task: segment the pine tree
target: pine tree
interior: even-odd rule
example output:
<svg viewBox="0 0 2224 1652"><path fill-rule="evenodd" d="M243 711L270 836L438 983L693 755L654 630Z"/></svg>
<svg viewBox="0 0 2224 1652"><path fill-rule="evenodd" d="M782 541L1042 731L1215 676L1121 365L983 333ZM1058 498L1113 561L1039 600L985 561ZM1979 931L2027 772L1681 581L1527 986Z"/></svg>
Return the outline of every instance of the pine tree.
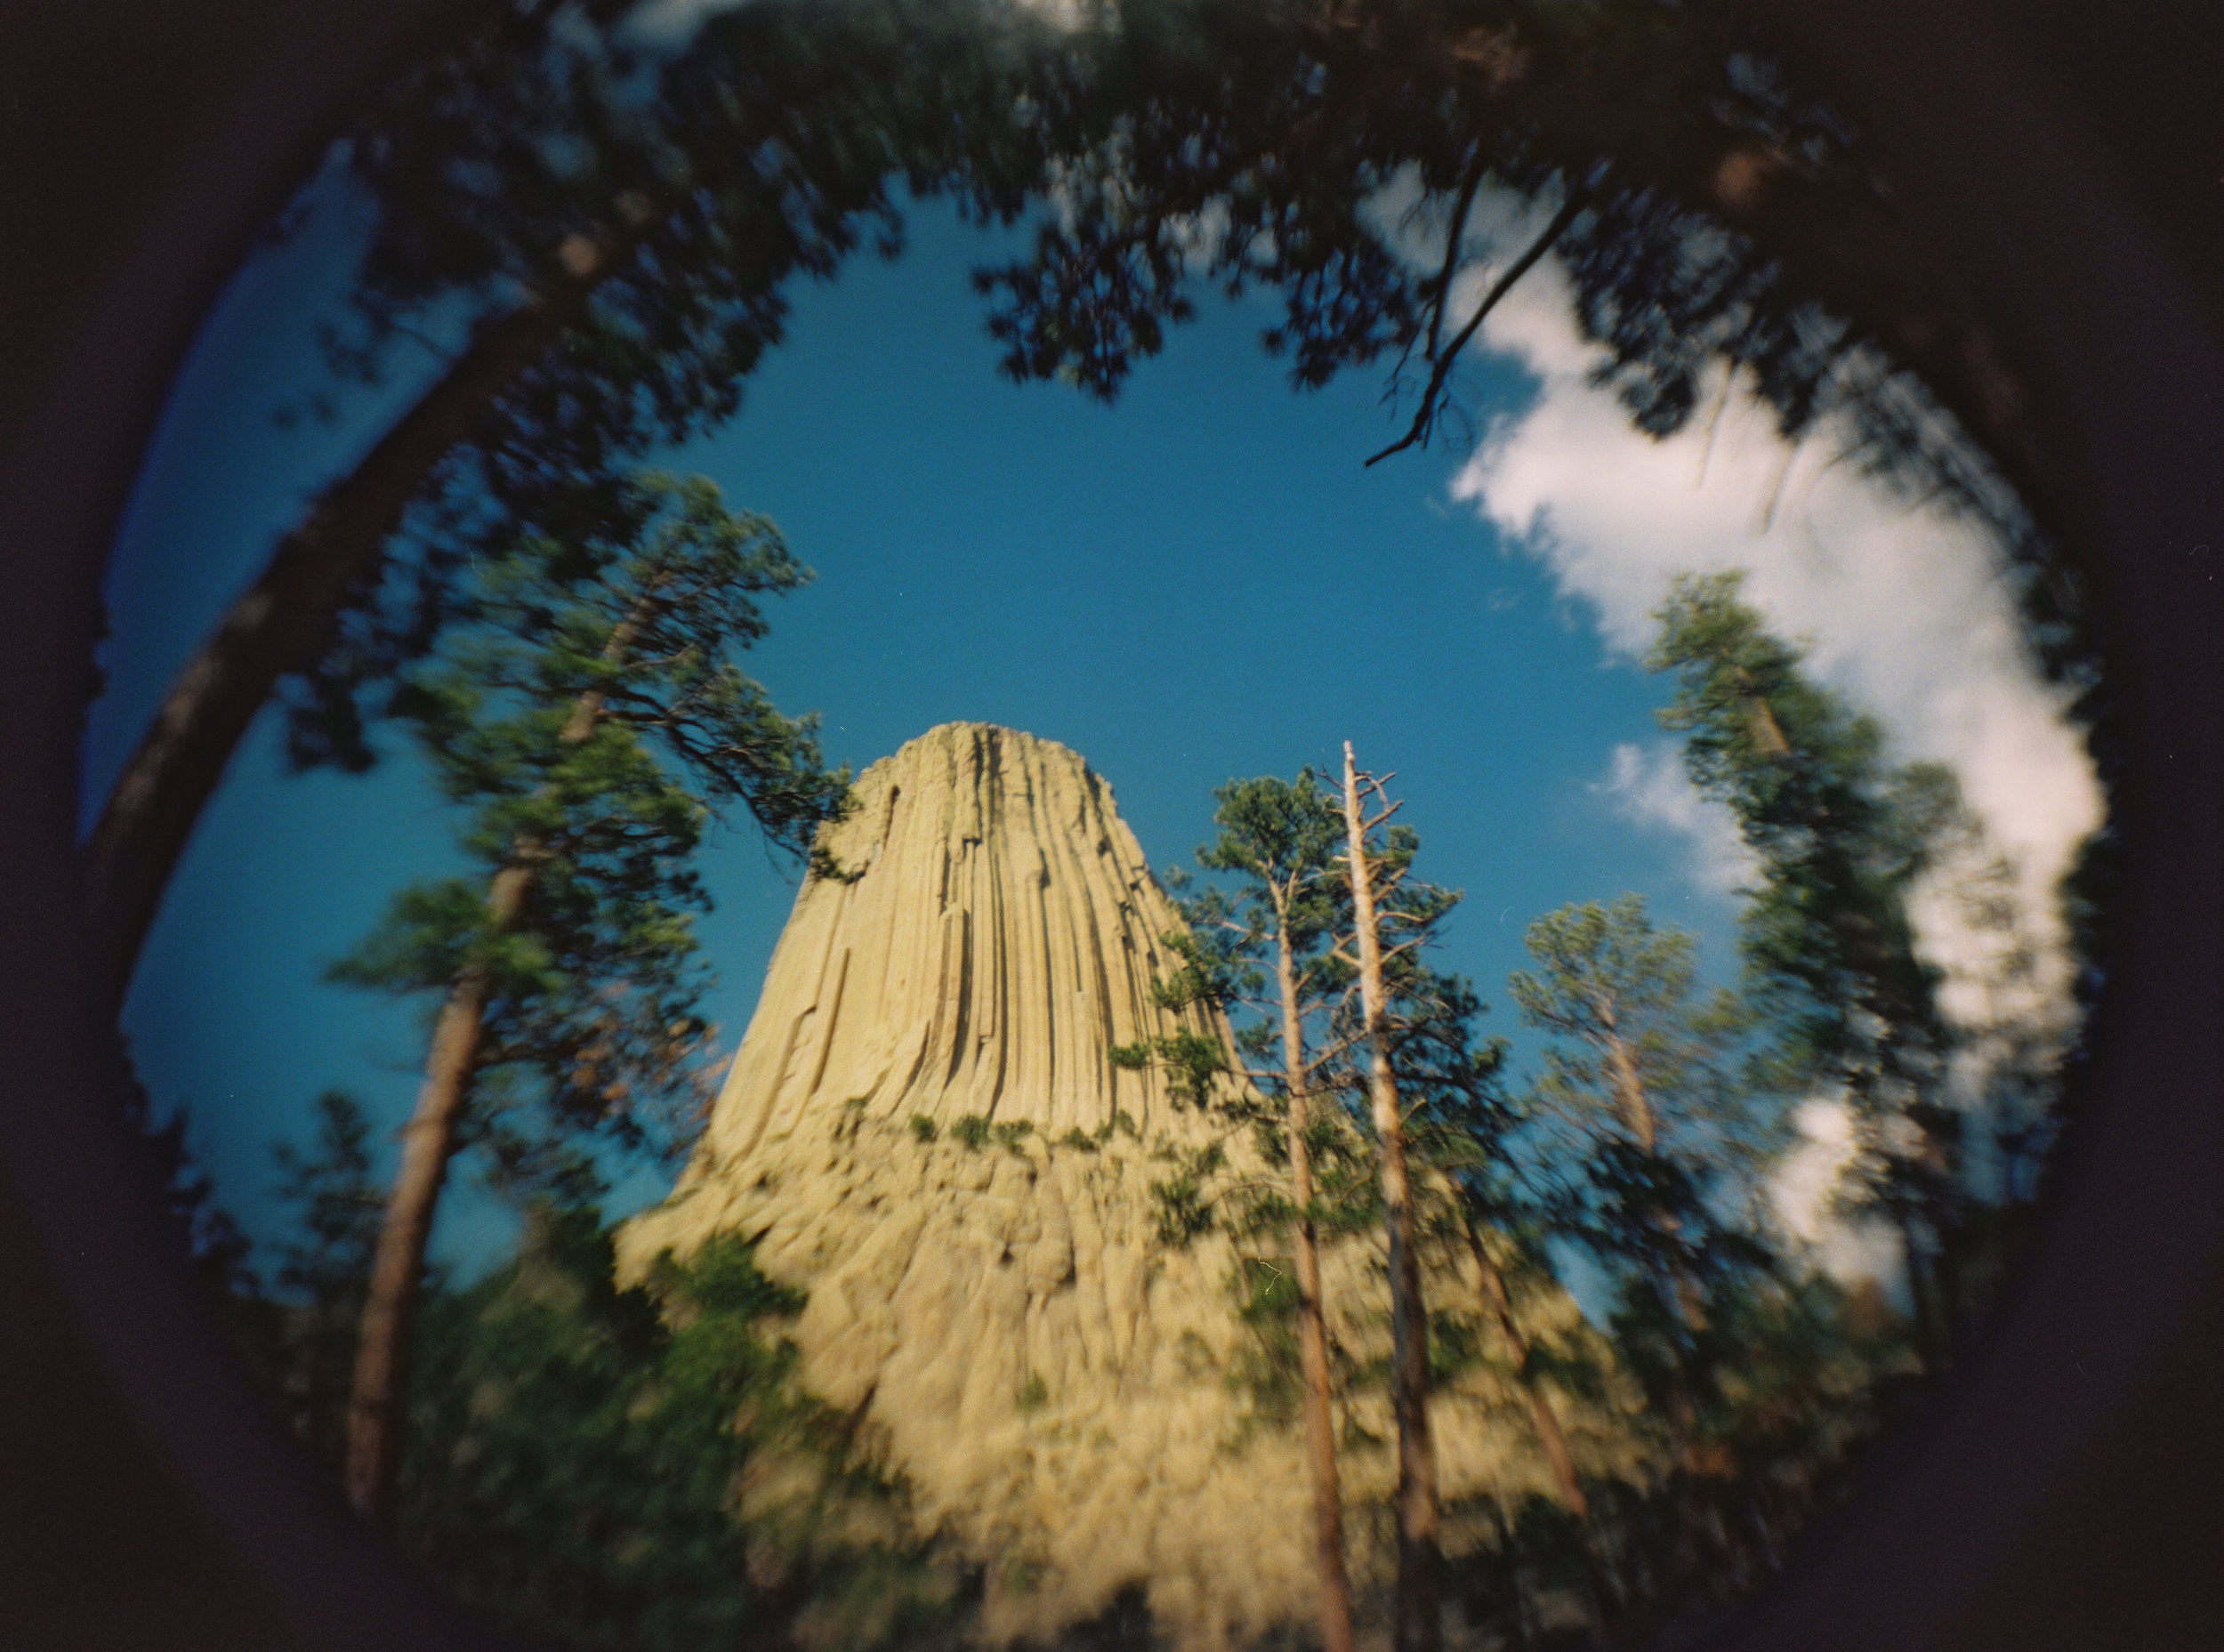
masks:
<svg viewBox="0 0 2224 1652"><path fill-rule="evenodd" d="M1640 896L1626 895L1604 906L1589 902L1563 907L1532 923L1525 939L1537 969L1514 972L1508 986L1526 1020L1551 1037L1536 1088L1540 1108L1574 1135L1574 1152L1591 1175L1594 1218L1614 1253L1630 1261L1663 1315L1688 1328L1704 1324L1703 1250L1707 1232L1722 1225L1692 1215L1715 1182L1753 1181L1783 1138L1783 1125L1740 1086L1730 1068L1744 1016L1734 997L1696 1000L1695 939L1684 931L1654 928Z"/></svg>
<svg viewBox="0 0 2224 1652"><path fill-rule="evenodd" d="M395 343L462 332L435 376L351 468L325 485L177 676L112 787L87 843L87 898L101 993L119 1004L175 863L248 727L275 695L287 703L291 761L362 770L376 754L367 730L468 602L467 571L537 536L587 534L631 468L731 418L745 377L781 336L794 279L827 277L868 238L892 254L901 239L889 186L901 177L918 193L953 189L981 217L1012 216L1026 196L1025 105L1016 77L1051 25L993 0L764 0L712 20L678 57L648 63L622 39L633 0L520 0L491 26L407 78L343 147L338 191L373 230L344 316L331 326L334 385L382 383L395 372Z"/></svg>
<svg viewBox="0 0 2224 1652"><path fill-rule="evenodd" d="M1194 307L1193 285L1280 289L1287 315L1267 336L1307 387L1386 356L1422 379L1411 440L1457 421L1450 375L1483 310L1549 247L1560 256L1634 421L1660 435L1690 420L1710 369L1743 374L1791 437L1849 414L1864 462L1971 504L1998 521L2020 552L2041 551L2019 510L1898 365L1911 365L2023 485L2044 485L2022 397L1956 277L1912 243L1846 126L1711 19L1627 4L1567 12L1467 0L1263 8L1248 0L1134 0L1056 22L1015 0L759 0L713 17L675 60L649 65L622 45L628 0L520 0L458 52L415 74L347 146L347 170L376 227L334 359L342 378L376 378L394 341L466 320L461 348L354 467L326 486L177 678L106 801L88 848L88 898L103 993L119 1003L176 859L255 713L283 691L296 759L360 766L372 755L364 724L447 622L465 536L485 550L567 525L624 467L730 417L744 378L779 337L792 278L828 275L866 237L898 244L889 182L955 193L976 217L1011 222L1032 199L1056 198L1031 257L979 276L1012 376L1071 379L1105 399ZM1561 205L1472 310L1453 308L1483 181ZM1410 271L1370 222L1386 183L1410 176L1445 236L1438 267ZM2075 644L2056 581L2025 587L2058 665Z"/></svg>
<svg viewBox="0 0 2224 1652"><path fill-rule="evenodd" d="M1742 1018L1734 999L1696 997L1695 939L1680 931L1655 929L1640 897L1627 895L1609 903L1569 905L1535 921L1525 937L1537 968L1512 974L1509 987L1528 1023L1550 1036L1534 1102L1552 1142L1563 1231L1581 1238L1622 1284L1617 1340L1665 1415L1686 1504L1699 1525L1720 1520L1700 1482L1725 1472L1709 1446L1719 1413L1718 1363L1738 1356L1735 1332L1720 1319L1721 1293L1767 1256L1738 1219L1780 1132L1744 1095L1729 1070Z"/></svg>
<svg viewBox="0 0 2224 1652"><path fill-rule="evenodd" d="M293 1233L280 1246L276 1280L282 1318L272 1374L286 1398L295 1431L336 1470L344 1450L348 1395L358 1329L380 1228L383 1195L371 1180L369 1128L360 1106L347 1093L334 1089L318 1097L315 1147L306 1155L289 1143L278 1143L273 1153L283 1176L278 1196L293 1212Z"/></svg>
<svg viewBox="0 0 2224 1652"><path fill-rule="evenodd" d="M1190 934L1166 938L1183 967L1153 986L1159 1003L1180 1009L1198 1002L1249 1013L1236 1036L1248 1083L1272 1105L1259 1110L1239 1099L1222 1102L1223 1110L1258 1127L1266 1159L1288 1167L1287 1190L1191 1180L1182 1189L1202 1221L1234 1204L1241 1232L1293 1231L1292 1273L1245 1267L1246 1319L1293 1318L1298 1398L1307 1430L1324 1586L1324 1638L1338 1633L1335 1612L1342 1570L1326 1334L1319 1290L1319 1233L1380 1227L1392 1250L1393 1408L1399 1421L1399 1632L1422 1645L1437 1614L1433 1454L1427 1434L1429 1314L1418 1287L1421 1247L1447 1242L1447 1221L1502 1168L1502 1141L1512 1118L1497 1082L1505 1044L1475 1035L1483 1007L1465 982L1430 971L1423 958L1458 897L1409 876L1419 838L1406 827L1381 833L1389 811L1360 821L1359 840L1378 940L1372 961L1379 994L1371 1011L1362 985L1366 955L1350 869L1354 840L1343 802L1307 769L1293 783L1268 778L1231 783L1216 793L1219 837L1198 850L1199 865L1227 878L1180 899ZM1402 1173L1407 1197L1403 1224L1394 1218L1388 1191ZM1378 1073L1396 1089L1387 1132L1376 1092ZM1549 1450L1564 1445L1548 1406L1539 1424ZM1503 1285L1479 1237L1474 1247L1490 1281ZM1449 1201L1430 1191L1438 1181L1454 1191Z"/></svg>
<svg viewBox="0 0 2224 1652"><path fill-rule="evenodd" d="M1436 971L1418 951L1393 961L1388 972L1392 1052L1412 1148L1446 1195L1430 1225L1447 1252L1464 1254L1475 1268L1479 1303L1507 1344L1562 1507L1580 1524L1588 1519L1588 1504L1551 1398L1541 1383L1527 1337L1519 1323L1500 1253L1519 1273L1550 1276L1550 1269L1521 1234L1530 1224L1519 1202L1518 1189L1533 1172L1522 1164L1516 1139L1528 1121L1523 1104L1507 1092L1503 1076L1510 1045L1503 1036L1482 1037L1479 1027L1487 1007L1464 979Z"/></svg>
<svg viewBox="0 0 2224 1652"><path fill-rule="evenodd" d="M1663 629L1648 664L1676 676L1676 700L1661 713L1664 725L1685 734L1685 766L1699 792L1728 806L1761 869L1740 921L1747 996L1766 1029L1780 1091L1809 1080L1841 1088L1856 1122L1860 1151L1851 1172L1860 1203L1891 1218L1903 1236L1908 1283L1928 1364L1943 1359L1951 1308L1938 1298L1935 1259L1960 1207L1958 1116L1944 1100L1951 1036L1936 1003L1939 972L1918 955L1908 906L1910 893L1962 814L1951 776L1935 764L1890 765L1881 727L1802 674L1800 650L1773 636L1740 595L1741 575L1680 576L1659 615Z"/></svg>
<svg viewBox="0 0 2224 1652"><path fill-rule="evenodd" d="M732 658L765 630L756 596L789 591L808 577L766 520L728 512L709 483L650 477L631 486L607 533L579 540L536 539L488 572L473 625L413 683L406 708L451 801L473 808L466 843L487 881L446 880L405 890L377 934L333 972L342 981L440 998L421 1090L381 1229L358 1340L348 1434L347 1487L358 1509L383 1519L390 1505L409 1329L440 1184L460 1146L482 1145L513 1181L582 1181L581 1138L675 1148L685 1138L697 1060L709 1033L694 1008L702 983L688 913L707 903L691 861L711 810L742 804L776 845L803 858L817 826L847 806L847 778L823 770L811 722L784 718Z"/></svg>
<svg viewBox="0 0 2224 1652"><path fill-rule="evenodd" d="M1312 1048L1316 1025L1349 982L1350 970L1334 953L1347 902L1333 856L1343 828L1335 803L1309 769L1290 783L1269 778L1231 782L1215 793L1218 837L1197 851L1201 866L1237 879L1231 894L1216 888L1183 902L1184 915L1203 943L1190 969L1172 983L1175 995L1206 992L1225 1005L1245 987L1260 1019L1238 1033L1238 1044L1255 1065L1248 1076L1269 1099L1280 1103L1277 1140L1288 1166L1287 1196L1258 1216L1287 1221L1293 1241L1301 1401L1313 1503L1315 1548L1320 1581L1322 1642L1327 1652L1350 1652L1353 1643L1350 1591L1344 1557L1342 1499L1334 1443L1328 1346L1323 1310L1313 1156L1337 1125L1319 1116L1317 1074L1340 1051Z"/></svg>
<svg viewBox="0 0 2224 1652"><path fill-rule="evenodd" d="M1366 1064L1365 1089L1379 1164L1392 1308L1392 1394L1398 1432L1397 1509L1398 1570L1393 1643L1397 1652L1435 1652L1441 1642L1439 1505L1430 1407L1427 1310L1422 1288L1414 1169L1408 1158L1395 1052L1390 985L1396 961L1422 947L1455 898L1406 881L1418 839L1407 827L1382 831L1399 805L1386 800L1387 779L1358 771L1351 744L1345 742L1342 794L1345 845L1342 857L1350 902L1350 943L1345 956L1356 973Z"/></svg>

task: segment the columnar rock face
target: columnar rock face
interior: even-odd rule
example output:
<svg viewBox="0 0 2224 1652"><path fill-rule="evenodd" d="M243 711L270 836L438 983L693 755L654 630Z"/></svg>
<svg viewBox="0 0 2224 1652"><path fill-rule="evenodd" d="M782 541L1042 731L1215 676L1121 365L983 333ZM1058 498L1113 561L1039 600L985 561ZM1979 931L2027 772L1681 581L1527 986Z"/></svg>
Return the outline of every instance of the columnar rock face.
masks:
<svg viewBox="0 0 2224 1652"><path fill-rule="evenodd" d="M666 1246L683 1255L712 1234L736 1229L756 1241L759 1265L810 1293L794 1332L808 1386L860 1421L910 1487L915 1518L986 1567L987 1634L1047 1638L1140 1585L1163 1630L1185 1647L1214 1648L1309 1617L1314 1606L1308 1493L1296 1426L1242 1379L1260 1351L1237 1309L1237 1245L1218 1234L1180 1245L1159 1237L1151 1188L1175 1173L1174 1156L1223 1140L1234 1176L1274 1174L1223 1122L1177 1104L1158 1076L1115 1067L1110 1049L1178 1029L1150 993L1180 923L1100 778L1068 748L1008 729L955 723L931 730L860 777L858 810L823 840L853 881L810 880L776 950L762 995L698 1151L669 1199L620 1235L621 1268L636 1273ZM1440 1470L1448 1500L1519 1496L1548 1486L1519 1391L1485 1359L1438 1405ZM1358 1383L1340 1402L1355 1444L1342 1453L1358 1575L1378 1575L1387 1557L1380 1514L1393 1471L1386 1396ZM1325 1259L1332 1334L1357 1367L1387 1350L1387 1300L1378 1250L1355 1240ZM1623 1450L1613 1418L1585 1411L1569 1418L1575 1449L1599 1465ZM1572 1303L1548 1293L1528 1309L1543 1342L1584 1334ZM1432 1307L1476 1298L1449 1253L1431 1281ZM1254 1268L1282 1257L1271 1237L1242 1247ZM1189 1029L1228 1037L1219 1018L1192 1017Z"/></svg>

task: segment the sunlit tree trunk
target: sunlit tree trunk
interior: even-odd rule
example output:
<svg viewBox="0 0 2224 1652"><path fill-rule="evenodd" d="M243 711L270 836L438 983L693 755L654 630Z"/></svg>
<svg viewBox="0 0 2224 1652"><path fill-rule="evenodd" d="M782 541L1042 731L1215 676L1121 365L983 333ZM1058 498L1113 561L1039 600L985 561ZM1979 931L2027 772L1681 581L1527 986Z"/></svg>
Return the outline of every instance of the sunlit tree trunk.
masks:
<svg viewBox="0 0 2224 1652"><path fill-rule="evenodd" d="M399 1454L402 1391L428 1245L442 1185L478 1058L492 981L485 965L474 963L458 976L436 1021L420 1092L404 1132L401 1163L383 1214L359 1325L348 1414L343 1481L348 1500L358 1511L381 1526L391 1522ZM497 935L515 930L546 843L536 837L520 837L491 882L488 900L488 928ZM604 711L607 696L597 689L581 695L560 737L568 745L582 744L592 735ZM647 594L614 632L602 655L606 663L623 660L646 612Z"/></svg>
<svg viewBox="0 0 2224 1652"><path fill-rule="evenodd" d="M1402 1117L1390 1056L1388 1011L1367 833L1387 816L1364 817L1352 746L1344 745L1343 799L1362 1009L1370 1058L1369 1099L1376 1134L1388 1237L1393 1342L1392 1392L1398 1437L1397 1503L1399 1559L1393 1645L1396 1652L1436 1652L1441 1640L1438 1495L1430 1417L1425 1313L1415 1243L1415 1221Z"/></svg>
<svg viewBox="0 0 2224 1652"><path fill-rule="evenodd" d="M404 1132L401 1164L383 1216L359 1328L348 1415L344 1479L347 1497L357 1511L382 1526L389 1522L398 1457L400 1392L429 1237L480 1038L488 988L486 971L474 967L458 980L439 1013L417 1102ZM527 867L513 865L497 874L488 905L490 916L500 929L504 898L512 925L532 874Z"/></svg>
<svg viewBox="0 0 2224 1652"><path fill-rule="evenodd" d="M1605 1030L1604 1047L1617 1106L1624 1124L1643 1152L1650 1156L1657 1151L1658 1116L1646 1091L1634 1051L1616 1027L1613 1005L1603 999L1594 1006ZM1667 1265L1661 1283L1670 1308L1687 1334L1704 1329L1706 1318L1704 1295L1679 1262ZM1672 1212L1657 1212L1654 1224L1672 1243L1680 1231L1680 1223Z"/></svg>
<svg viewBox="0 0 2224 1652"><path fill-rule="evenodd" d="M1309 1125L1307 1075L1294 964L1287 932L1286 901L1278 910L1277 970L1285 1077L1292 1197L1298 1213L1294 1261L1299 1293L1299 1332L1303 1416L1313 1503L1323 1652L1353 1652L1351 1603L1344 1558L1340 1480L1334 1438L1328 1363L1307 1130Z"/></svg>

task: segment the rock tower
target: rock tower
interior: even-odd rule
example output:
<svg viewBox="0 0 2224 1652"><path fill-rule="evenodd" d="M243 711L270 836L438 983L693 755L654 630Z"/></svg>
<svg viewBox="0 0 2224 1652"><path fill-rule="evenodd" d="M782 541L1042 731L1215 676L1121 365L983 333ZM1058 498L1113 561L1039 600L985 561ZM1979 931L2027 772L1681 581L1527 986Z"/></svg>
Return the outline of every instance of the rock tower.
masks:
<svg viewBox="0 0 2224 1652"><path fill-rule="evenodd" d="M914 1517L985 1566L989 1635L1047 1639L1140 1585L1162 1631L1184 1648L1214 1648L1309 1618L1314 1608L1308 1487L1295 1423L1263 1414L1239 1374L1250 1333L1236 1310L1237 1247L1217 1233L1180 1246L1158 1237L1152 1190L1178 1155L1228 1136L1225 1124L1176 1104L1159 1076L1114 1067L1109 1050L1178 1028L1150 993L1180 923L1101 780L1068 747L1009 729L960 722L937 728L864 772L856 810L822 839L852 881L813 877L802 890L704 1140L668 1201L629 1223L618 1241L623 1270L731 1229L754 1239L760 1267L810 1293L794 1332L807 1386L861 1420L911 1488ZM1487 1358L1439 1398L1436 1423L1451 1543L1460 1542L1457 1504L1542 1491L1549 1483L1519 1395ZM1363 1585L1387 1563L1382 1513L1393 1471L1388 1402L1377 1387L1342 1397L1353 1445L1342 1453L1355 1578ZM1332 1335L1358 1364L1387 1349L1388 1301L1378 1249L1356 1240L1324 1257ZM1572 1302L1551 1293L1529 1304L1533 1340L1583 1335ZM1612 1420L1584 1412L1568 1419L1578 1458L1617 1451ZM1432 1310L1477 1299L1450 1256L1431 1277ZM1235 1170L1265 1173L1240 1135L1225 1141ZM1191 1017L1190 1028L1228 1038L1218 1017ZM1272 1262L1271 1240L1245 1248Z"/></svg>

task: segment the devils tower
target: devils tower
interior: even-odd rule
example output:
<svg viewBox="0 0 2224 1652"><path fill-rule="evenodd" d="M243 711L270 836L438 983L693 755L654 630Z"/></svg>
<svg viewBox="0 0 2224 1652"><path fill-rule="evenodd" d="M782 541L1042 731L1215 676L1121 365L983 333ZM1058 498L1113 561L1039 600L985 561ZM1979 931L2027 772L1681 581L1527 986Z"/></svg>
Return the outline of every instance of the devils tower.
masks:
<svg viewBox="0 0 2224 1652"><path fill-rule="evenodd" d="M1213 1648L1304 1621L1314 1612L1307 1481L1295 1427L1263 1414L1239 1378L1250 1331L1237 1309L1235 1241L1215 1233L1180 1245L1159 1236L1152 1192L1179 1155L1228 1137L1226 1124L1180 1104L1158 1074L1116 1068L1109 1052L1184 1025L1152 1000L1152 981L1171 964L1164 938L1183 927L1100 778L1068 747L1009 729L961 722L936 728L863 773L855 810L822 837L844 876L809 879L775 951L761 999L698 1148L669 1198L625 1227L620 1267L636 1273L663 1248L685 1255L713 1233L739 1231L768 1273L809 1292L794 1334L806 1386L858 1419L910 1489L913 1518L984 1568L983 1629L992 1639L1047 1638L1140 1587L1161 1630L1179 1646ZM1460 1507L1545 1490L1547 1477L1511 1378L1486 1358L1440 1393L1435 1412L1450 1546L1461 1543ZM1339 1400L1354 1577L1379 1577L1386 1558L1381 1514L1392 1475L1387 1396L1358 1382ZM1323 1289L1333 1334L1357 1369L1387 1348L1387 1295L1378 1249L1365 1237L1327 1253ZM1584 1335L1573 1303L1548 1293L1525 1310L1533 1342ZM1568 1419L1579 1461L1618 1451L1612 1419L1584 1410ZM1474 1301L1478 1286L1448 1251L1430 1279L1431 1309ZM1272 1174L1239 1135L1225 1141L1236 1173ZM1192 1011L1188 1027L1226 1040L1225 1022Z"/></svg>

